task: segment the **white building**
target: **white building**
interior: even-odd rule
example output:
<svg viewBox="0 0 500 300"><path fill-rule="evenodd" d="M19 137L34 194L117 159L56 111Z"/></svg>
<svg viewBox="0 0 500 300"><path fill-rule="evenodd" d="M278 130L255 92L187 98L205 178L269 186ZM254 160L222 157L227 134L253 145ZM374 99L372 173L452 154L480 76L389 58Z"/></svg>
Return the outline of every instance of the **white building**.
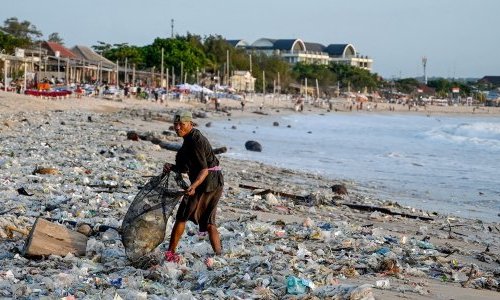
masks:
<svg viewBox="0 0 500 300"><path fill-rule="evenodd" d="M231 87L235 89L238 92L253 92L255 89L255 81L256 79L251 75L249 71L234 71L234 75L230 77L230 83Z"/></svg>
<svg viewBox="0 0 500 300"><path fill-rule="evenodd" d="M363 56L358 53L352 44L331 44L327 46L317 43L311 43L305 42L300 39L275 39L261 38L250 45L242 40L228 40L234 47L246 49L247 51L264 53L267 55L276 55L280 56L287 61L292 64L300 62L305 63L328 64L332 62L342 63L372 71L373 64L373 60L367 56Z"/></svg>

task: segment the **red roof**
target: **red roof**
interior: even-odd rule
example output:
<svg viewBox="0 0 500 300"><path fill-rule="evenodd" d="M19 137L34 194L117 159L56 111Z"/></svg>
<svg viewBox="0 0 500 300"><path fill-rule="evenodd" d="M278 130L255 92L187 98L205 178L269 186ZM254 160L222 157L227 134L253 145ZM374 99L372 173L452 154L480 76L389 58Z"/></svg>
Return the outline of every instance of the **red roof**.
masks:
<svg viewBox="0 0 500 300"><path fill-rule="evenodd" d="M49 54L55 56L56 51L59 51L61 59L62 58L76 58L76 55L68 49L61 45L57 43L53 42L44 42L43 45L48 51L49 49Z"/></svg>
<svg viewBox="0 0 500 300"><path fill-rule="evenodd" d="M436 93L436 92L435 88L430 87L424 84L419 84L418 87L418 89L422 91L421 93L429 95L435 95Z"/></svg>

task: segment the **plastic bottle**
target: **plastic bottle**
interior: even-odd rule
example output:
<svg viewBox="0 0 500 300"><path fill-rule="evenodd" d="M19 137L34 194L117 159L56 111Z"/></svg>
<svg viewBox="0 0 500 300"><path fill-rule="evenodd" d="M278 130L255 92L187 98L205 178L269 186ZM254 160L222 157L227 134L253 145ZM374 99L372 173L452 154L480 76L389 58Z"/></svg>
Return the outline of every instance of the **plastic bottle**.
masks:
<svg viewBox="0 0 500 300"><path fill-rule="evenodd" d="M288 276L287 279L287 292L288 294L297 295L302 294L307 292L307 288L311 288L312 289L314 288L314 284L310 280L301 278L298 278L294 276Z"/></svg>

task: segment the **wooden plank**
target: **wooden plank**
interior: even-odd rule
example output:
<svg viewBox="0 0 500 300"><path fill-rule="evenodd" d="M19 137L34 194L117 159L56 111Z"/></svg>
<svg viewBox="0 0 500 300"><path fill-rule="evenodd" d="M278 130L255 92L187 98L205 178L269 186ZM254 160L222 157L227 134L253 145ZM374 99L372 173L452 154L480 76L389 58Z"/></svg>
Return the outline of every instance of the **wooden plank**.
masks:
<svg viewBox="0 0 500 300"><path fill-rule="evenodd" d="M53 255L66 256L68 253L72 253L77 256L84 256L86 253L87 237L80 233L67 229L65 226L53 223L41 218L37 218L33 227L30 232L23 251L25 256L47 256L53 254Z"/></svg>

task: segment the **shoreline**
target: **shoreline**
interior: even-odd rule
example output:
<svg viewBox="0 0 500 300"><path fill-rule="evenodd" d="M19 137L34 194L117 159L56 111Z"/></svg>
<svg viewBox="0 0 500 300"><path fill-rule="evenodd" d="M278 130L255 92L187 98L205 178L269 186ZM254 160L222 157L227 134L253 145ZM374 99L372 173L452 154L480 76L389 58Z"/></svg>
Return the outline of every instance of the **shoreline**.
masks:
<svg viewBox="0 0 500 300"><path fill-rule="evenodd" d="M255 111L259 112L259 106L263 107L262 112L270 114L277 109L282 113L300 113L304 114L315 113L391 113L437 115L496 116L500 116L500 107L451 106L428 105L424 107L414 107L408 111L408 105L379 102L365 102L362 110L356 111L356 109L349 111L347 107L350 102L345 98L332 99L332 109L330 110L326 101L320 106L306 103L302 112L295 112L292 100L278 99L266 96L263 100L262 96L255 96L252 102L246 101L245 111L241 111L240 101L223 98L221 102L222 113L226 110L236 117L251 115ZM150 100L140 100L132 98L119 98L109 99L89 97L83 97L79 99L72 97L61 99L45 99L8 92L0 91L0 113L8 111L12 113L26 111L34 111L48 109L62 109L71 110L75 103L80 110L106 113L116 111L125 108L146 108L154 111L165 109L177 109L181 108L196 109L215 112L215 108L213 103L202 104L197 99L183 100L170 99L163 103ZM217 118L219 114L215 113L212 117ZM389 111L389 107L394 107L393 111Z"/></svg>
<svg viewBox="0 0 500 300"><path fill-rule="evenodd" d="M178 291L186 295L202 296L202 291L196 289L200 271L208 277L207 287L228 286L222 292L226 298L239 291L244 298L253 295L272 295L276 298L291 299L284 291L283 273L311 279L318 287L315 294L326 288L354 286L368 290L378 299L474 298L491 299L498 296L498 286L490 280L499 280L500 227L498 223L431 213L378 198L371 189L343 179L336 180L313 174L275 167L252 161L242 161L226 158L221 160L226 182L225 192L218 211L219 226L227 254L215 259L217 267L210 269L199 263L203 258L196 255L196 249L204 249L193 228L187 228L193 235L184 235L180 248L187 261L181 266L163 264L154 271L135 270L129 266L118 241L106 241L103 236L91 237L93 254L80 258L50 258L40 261L14 257L10 249L22 247L25 236L15 233L9 239L4 224L11 224L28 232L37 215L118 226L130 202L137 192L136 186L143 185L147 177L158 173L164 160L174 160L175 152L164 150L148 141L135 142L126 139L126 132L132 130L159 134L170 126L171 111L184 107L204 111L207 105L170 101L165 105L142 100L127 99L122 102L90 99L43 100L0 92L0 113L4 118L0 128L0 135L5 142L0 146L2 179L0 187L5 208L13 211L0 215L0 263L4 270L11 270L18 282L4 280L0 271L0 288L8 296L29 296L27 289L15 294L17 285L31 286L31 295L36 288L55 296L56 289L49 290L46 285L37 285L38 277L28 284L22 273L27 266L53 281L64 279L65 285L61 288L83 298L77 286L84 284L87 293L116 293L122 296L123 291L109 284L95 285L94 273L102 272L109 279L123 278L127 290L159 295L172 295ZM258 116L251 111L258 110L259 103L247 104L242 113L238 101L224 99L221 105L233 108L224 112L213 112L213 105L205 121ZM349 208L341 203L355 203L387 209L401 215ZM57 168L60 175L30 175L35 165ZM272 117L278 108L281 115L295 112L288 106L272 107L265 104L263 109ZM332 184L346 184L349 196L337 196L330 188ZM97 192L91 184L120 187L114 193ZM249 185L273 191L261 195L240 185ZM373 288L379 280L390 280L390 288ZM16 190L23 186L36 197L20 196ZM403 217L402 214L434 218L430 221ZM307 108L305 113L323 113L325 109ZM58 209L48 212L43 210L50 204L57 204ZM468 276L473 264L478 271L477 277ZM72 269L73 265L86 265L90 270ZM176 138L161 135L162 139L178 143ZM204 296L218 297L206 289ZM294 199L278 193L294 194ZM137 279L145 281L147 285L135 283ZM262 279L269 280L269 284L263 286ZM231 277L238 281L231 284Z"/></svg>

